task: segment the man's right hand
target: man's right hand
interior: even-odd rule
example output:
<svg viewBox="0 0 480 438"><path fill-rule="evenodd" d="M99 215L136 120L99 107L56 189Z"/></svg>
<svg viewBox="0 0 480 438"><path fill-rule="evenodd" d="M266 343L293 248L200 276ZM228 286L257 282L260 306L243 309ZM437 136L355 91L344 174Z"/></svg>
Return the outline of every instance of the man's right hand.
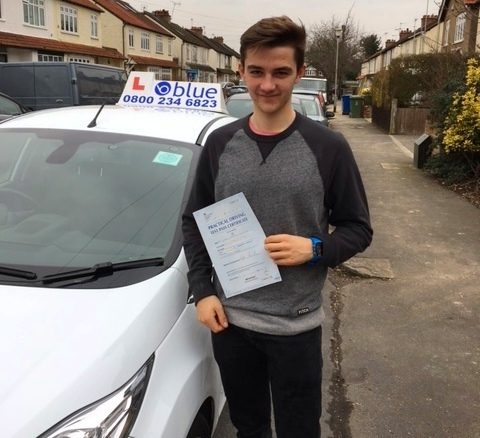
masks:
<svg viewBox="0 0 480 438"><path fill-rule="evenodd" d="M222 331L228 327L228 321L222 305L218 297L213 295L204 298L199 301L196 306L197 318L200 322L209 328L212 332L217 333Z"/></svg>

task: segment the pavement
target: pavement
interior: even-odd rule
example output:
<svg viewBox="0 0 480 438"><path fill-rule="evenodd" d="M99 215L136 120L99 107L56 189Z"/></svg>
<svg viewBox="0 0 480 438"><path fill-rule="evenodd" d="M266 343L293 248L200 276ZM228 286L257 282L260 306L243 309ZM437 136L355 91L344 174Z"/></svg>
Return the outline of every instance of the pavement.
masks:
<svg viewBox="0 0 480 438"><path fill-rule="evenodd" d="M371 246L340 269L332 270L328 287L323 291L326 319L323 325L323 393L322 438L480 438L480 210L439 184L431 177L413 166L413 143L418 136L391 136L378 129L369 120L349 117L338 112L330 127L343 133L352 147L363 178L369 200L374 238ZM235 438L235 433L225 411L214 438Z"/></svg>

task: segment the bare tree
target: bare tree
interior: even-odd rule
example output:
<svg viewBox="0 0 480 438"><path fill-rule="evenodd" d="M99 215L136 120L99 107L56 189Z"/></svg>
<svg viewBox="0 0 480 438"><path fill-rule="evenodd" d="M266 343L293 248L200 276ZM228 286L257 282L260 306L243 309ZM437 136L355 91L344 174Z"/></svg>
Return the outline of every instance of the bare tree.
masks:
<svg viewBox="0 0 480 438"><path fill-rule="evenodd" d="M355 80L360 73L363 56L363 50L360 43L361 39L357 24L353 23L353 19L350 10L345 20L342 21L334 17L327 21L321 23L313 26L309 31L306 55L307 63L317 69L328 80L331 89L335 81L335 70L336 48L337 43L336 34L336 29L342 29L342 36L339 42L339 56L338 73L339 85L344 80Z"/></svg>

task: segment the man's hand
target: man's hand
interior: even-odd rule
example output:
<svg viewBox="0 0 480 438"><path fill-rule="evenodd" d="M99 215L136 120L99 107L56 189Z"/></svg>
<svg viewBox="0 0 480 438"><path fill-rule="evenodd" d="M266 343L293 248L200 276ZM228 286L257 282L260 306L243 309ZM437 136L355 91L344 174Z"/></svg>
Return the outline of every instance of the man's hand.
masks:
<svg viewBox="0 0 480 438"><path fill-rule="evenodd" d="M313 255L312 250L312 244L309 238L286 234L269 235L265 240L265 248L275 263L280 266L293 266L305 263L311 260Z"/></svg>
<svg viewBox="0 0 480 438"><path fill-rule="evenodd" d="M213 295L204 298L199 301L196 306L197 318L200 322L209 328L212 332L217 333L222 331L228 327L228 321L222 305L218 297Z"/></svg>

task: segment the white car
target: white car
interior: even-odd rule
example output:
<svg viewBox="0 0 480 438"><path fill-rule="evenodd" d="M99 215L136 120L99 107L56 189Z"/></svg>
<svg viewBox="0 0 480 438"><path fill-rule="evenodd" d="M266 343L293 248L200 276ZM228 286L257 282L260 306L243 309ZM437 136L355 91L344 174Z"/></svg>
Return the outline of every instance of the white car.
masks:
<svg viewBox="0 0 480 438"><path fill-rule="evenodd" d="M182 250L181 215L188 195L201 147L212 130L232 120L213 99L222 89L209 87L202 98L199 84L195 96L179 83L151 82L156 91L150 96L141 83L146 77L140 75L128 82L140 92L123 92L122 101L151 102L171 108L141 108L117 106L82 106L34 112L0 123L0 336L1 366L0 389L0 412L1 436L8 438L186 438L208 438L213 433L225 400L217 368L212 355L209 331L198 324L190 297L186 274L188 269ZM202 106L216 111L198 111Z"/></svg>

